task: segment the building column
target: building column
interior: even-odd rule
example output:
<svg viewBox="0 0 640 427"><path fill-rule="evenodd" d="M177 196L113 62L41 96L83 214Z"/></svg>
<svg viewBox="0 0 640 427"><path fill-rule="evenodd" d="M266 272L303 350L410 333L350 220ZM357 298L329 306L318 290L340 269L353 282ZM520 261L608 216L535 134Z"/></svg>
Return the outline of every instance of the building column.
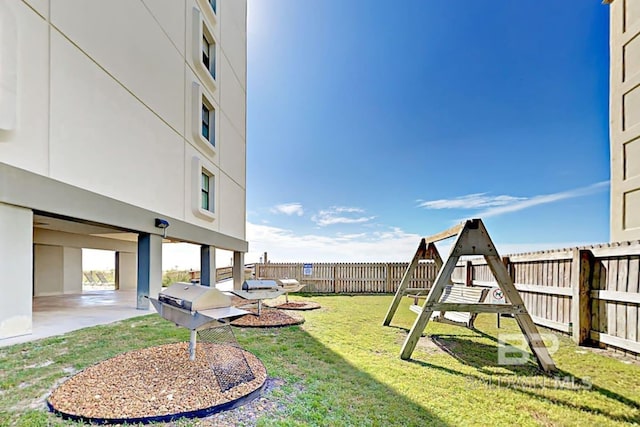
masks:
<svg viewBox="0 0 640 427"><path fill-rule="evenodd" d="M117 251L115 254L115 286L117 290L135 290L137 285L137 257L135 253Z"/></svg>
<svg viewBox="0 0 640 427"><path fill-rule="evenodd" d="M201 245L200 254L200 285L205 286L211 286L215 287L216 281L215 247L207 245Z"/></svg>
<svg viewBox="0 0 640 427"><path fill-rule="evenodd" d="M45 245L35 244L33 247L33 296L47 296L63 294L64 289L63 280L63 247L55 245Z"/></svg>
<svg viewBox="0 0 640 427"><path fill-rule="evenodd" d="M77 294L82 293L82 279L83 275L82 268L82 248L63 247L63 264L62 268L63 286L63 294Z"/></svg>
<svg viewBox="0 0 640 427"><path fill-rule="evenodd" d="M233 286L234 290L240 290L244 281L244 252L240 252L234 251L233 256L233 265L232 269L233 277Z"/></svg>
<svg viewBox="0 0 640 427"><path fill-rule="evenodd" d="M33 214L31 210L0 203L0 256L0 274L2 278L0 282L0 292L4 295L0 299L0 339L32 333L33 244Z"/></svg>
<svg viewBox="0 0 640 427"><path fill-rule="evenodd" d="M137 309L145 310L149 310L149 301L147 297L157 297L161 290L162 282L162 236L148 233L140 233L138 237L137 274Z"/></svg>

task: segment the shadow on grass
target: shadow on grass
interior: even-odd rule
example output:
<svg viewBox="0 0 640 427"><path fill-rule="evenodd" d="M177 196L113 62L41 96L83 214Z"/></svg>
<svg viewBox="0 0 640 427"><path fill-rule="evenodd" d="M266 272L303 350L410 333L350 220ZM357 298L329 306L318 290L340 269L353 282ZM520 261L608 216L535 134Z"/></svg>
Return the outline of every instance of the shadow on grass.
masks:
<svg viewBox="0 0 640 427"><path fill-rule="evenodd" d="M543 373L535 363L531 362L521 365L503 365L498 362L498 339L477 329L463 329L467 332L464 334L433 334L423 333L420 340L429 340L435 344L438 348L452 357L461 363L472 367L476 369L480 372L492 375L509 375L513 374L535 376ZM487 368L493 368L497 367L509 369L511 373L507 372L499 374ZM477 341L478 338L485 338L495 343L495 345L482 344ZM393 328L409 333L409 329L401 326L393 325L388 326Z"/></svg>
<svg viewBox="0 0 640 427"><path fill-rule="evenodd" d="M471 374L446 367L414 359L407 362L465 378L473 388L506 388L516 391L534 399L556 405L600 415L616 421L636 424L640 423L640 415L621 415L611 413L603 409L574 402L570 397L549 396L548 389L562 389L569 393L586 391L597 393L607 399L623 404L631 411L640 410L640 403L623 395L597 385L588 378L577 378L573 374L559 369L552 374L545 373L532 361L522 365L505 365L498 362L497 348L500 341L495 337L475 328L465 330L460 334L423 334L420 340L430 340L439 348L462 364L475 368L478 374ZM495 345L478 342L478 338L492 341ZM399 326L390 326L408 333L409 329ZM497 373L494 368L501 368Z"/></svg>
<svg viewBox="0 0 640 427"><path fill-rule="evenodd" d="M476 338L479 336L467 335L446 335L440 334L422 338L423 339L431 339L434 344L461 363L473 367L482 373L493 375L505 375L536 376L541 374L542 372L538 366L530 361L524 364L505 365L500 363L498 356L497 345L488 345L469 338ZM486 369L488 367L498 367L512 371L498 374L492 370Z"/></svg>
<svg viewBox="0 0 640 427"><path fill-rule="evenodd" d="M260 358L268 369L269 375L285 379L286 385L300 391L293 399L286 412L284 421L314 425L449 425L446 421L367 373L298 326L274 329L261 329L233 328L242 346ZM277 415L272 420L278 421Z"/></svg>
<svg viewBox="0 0 640 427"><path fill-rule="evenodd" d="M517 377L509 380L501 379L495 380L490 377L470 374L422 361L411 359L410 363L420 366L445 372L449 374L464 377L477 388L487 387L501 387L513 390L535 399L553 404L591 413L602 415L612 420L636 424L640 423L640 415L615 415L601 409L575 403L568 399L545 395L544 390L551 388L559 388L569 391L593 391L607 398L623 404L633 410L640 409L640 403L592 383L586 379L579 379L559 369L554 378L543 377L538 381L520 381Z"/></svg>

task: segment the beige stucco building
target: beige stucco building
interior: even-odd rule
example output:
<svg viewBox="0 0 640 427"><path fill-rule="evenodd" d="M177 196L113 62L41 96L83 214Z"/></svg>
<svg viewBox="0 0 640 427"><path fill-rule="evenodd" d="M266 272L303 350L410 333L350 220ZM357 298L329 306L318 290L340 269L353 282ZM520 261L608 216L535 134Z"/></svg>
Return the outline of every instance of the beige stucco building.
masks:
<svg viewBox="0 0 640 427"><path fill-rule="evenodd" d="M610 2L610 59L611 63L610 86L610 138L611 160L611 241L640 240L640 0L616 0Z"/></svg>
<svg viewBox="0 0 640 427"><path fill-rule="evenodd" d="M76 293L82 290L82 248L108 249L116 252L116 279L119 289L137 289L137 308L148 309L147 297L160 290L162 241L192 242L201 246L202 284L213 283L215 272L215 248L234 251L234 280L241 280L243 257L248 247L245 236L246 94L246 0L0 0L0 278L0 339L31 332L32 296Z"/></svg>

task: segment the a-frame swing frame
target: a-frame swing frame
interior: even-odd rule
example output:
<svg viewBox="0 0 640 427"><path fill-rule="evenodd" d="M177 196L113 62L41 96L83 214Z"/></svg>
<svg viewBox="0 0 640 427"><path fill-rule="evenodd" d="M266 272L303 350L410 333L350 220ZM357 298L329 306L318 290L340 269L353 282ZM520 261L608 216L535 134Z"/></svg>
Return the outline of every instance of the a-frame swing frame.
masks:
<svg viewBox="0 0 640 427"><path fill-rule="evenodd" d="M443 265L443 261L438 250L433 241L422 238L415 254L411 262L405 271L402 278L393 300L390 306L383 322L383 326L389 326L389 325L395 314L403 296L409 292L414 291L426 291L430 288L410 288L408 287L420 260L433 260L436 268L436 274L440 271Z"/></svg>
<svg viewBox="0 0 640 427"><path fill-rule="evenodd" d="M511 277L501 259L481 219L470 219L452 228L427 239L422 239L421 243L428 241L432 244L438 241L457 236L447 260L442 266L421 310L404 342L401 352L401 359L409 360L434 311L450 311L484 313L512 313L540 367L547 372L556 371L556 366L545 345L535 324L528 313L521 297L515 287ZM508 304L497 304L479 303L473 304L445 303L439 302L460 257L467 255L483 255L496 280L498 286L505 295ZM415 256L414 260L405 274L411 276L417 264ZM393 303L385 320L385 324L390 321L389 314L394 315ZM421 252L419 247L416 256Z"/></svg>

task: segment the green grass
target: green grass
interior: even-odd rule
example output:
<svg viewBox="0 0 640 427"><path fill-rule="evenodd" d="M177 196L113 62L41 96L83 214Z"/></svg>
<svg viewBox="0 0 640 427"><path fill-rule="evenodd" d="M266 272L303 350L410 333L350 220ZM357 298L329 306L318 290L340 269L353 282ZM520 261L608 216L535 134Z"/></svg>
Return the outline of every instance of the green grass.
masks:
<svg viewBox="0 0 640 427"><path fill-rule="evenodd" d="M640 424L640 366L577 347L566 337L560 336L560 348L553 356L560 371L555 377L542 375L533 364L513 367L497 365L497 333L513 333L519 330L512 319L503 318L500 331L495 327L495 315L483 314L476 321L477 330L431 322L410 361L399 360L400 348L415 317L407 308L409 300L403 301L391 327L381 327L391 296L311 296L323 309L303 313L307 321L301 326L273 329L233 329L241 345L258 356L266 366L270 377L282 380L282 385L269 393L268 399L283 401L281 408L258 419L258 425L404 426L447 425L614 425ZM109 325L85 329L57 337L0 349L0 425L64 425L68 423L45 411L40 402L58 382L78 370L128 350L188 339L188 332L153 314ZM190 421L175 425L194 425Z"/></svg>

